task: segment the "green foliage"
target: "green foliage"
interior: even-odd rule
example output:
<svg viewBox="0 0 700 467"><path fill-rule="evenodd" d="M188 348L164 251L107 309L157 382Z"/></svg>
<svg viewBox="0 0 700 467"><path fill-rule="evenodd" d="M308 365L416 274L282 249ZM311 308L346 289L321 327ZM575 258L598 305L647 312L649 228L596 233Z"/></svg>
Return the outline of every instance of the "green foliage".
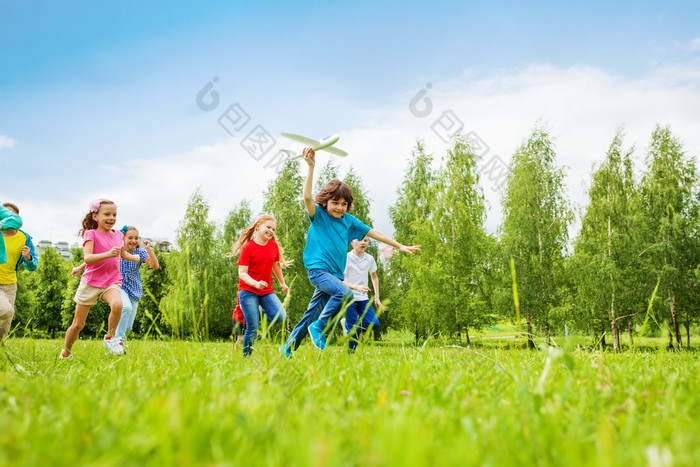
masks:
<svg viewBox="0 0 700 467"><path fill-rule="evenodd" d="M528 332L531 321L548 331L550 323L550 312L561 304L558 285L563 273L564 255L568 240L568 226L574 218L564 194L564 174L562 169L557 167L555 161L556 156L550 137L544 129L536 128L530 137L514 154L511 164L511 171L502 201L504 217L500 228L502 244L506 255L514 259L519 282L520 307L528 322Z"/></svg>
<svg viewBox="0 0 700 467"><path fill-rule="evenodd" d="M160 302L160 307L174 336L181 337L192 336L195 340L213 337L228 337L231 332L231 305L233 301L233 290L231 286L232 265L223 255L224 249L216 235L216 225L208 219L209 205L204 199L201 193L198 189L190 198L186 211L185 218L181 221L176 234L178 249L171 251L168 266L169 285L167 294Z"/></svg>

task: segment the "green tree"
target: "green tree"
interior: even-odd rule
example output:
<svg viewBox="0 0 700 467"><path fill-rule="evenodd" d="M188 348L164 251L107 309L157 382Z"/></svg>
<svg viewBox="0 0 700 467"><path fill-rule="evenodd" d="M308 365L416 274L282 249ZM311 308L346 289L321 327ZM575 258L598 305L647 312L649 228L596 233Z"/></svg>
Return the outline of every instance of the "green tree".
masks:
<svg viewBox="0 0 700 467"><path fill-rule="evenodd" d="M682 346L679 325L679 305L690 300L681 299L688 289L688 281L692 279L693 271L697 266L697 256L689 253L697 252L696 240L697 202L697 181L694 158L687 156L679 139L672 134L669 127L663 128L657 125L652 134L651 141L646 159L646 170L642 177L640 188L640 194L643 210L641 223L648 251L647 256L650 268L661 277L661 286L658 295L666 298L673 335L678 346Z"/></svg>
<svg viewBox="0 0 700 467"><path fill-rule="evenodd" d="M37 288L37 307L33 309L32 322L38 328L47 331L51 338L55 337L56 331L62 329L61 312L65 290L69 282L70 272L68 265L54 248L45 248L40 257L37 272L38 281Z"/></svg>
<svg viewBox="0 0 700 467"><path fill-rule="evenodd" d="M414 284L430 280L431 273L430 268L440 266L435 262L422 260L421 258L431 258L436 248L432 217L435 203L434 176L431 166L433 160L432 156L425 153L422 142L417 141L400 187L397 193L397 201L389 210L397 241L407 245L421 244L421 255L406 255L394 254L389 261L389 265L392 287L388 295L391 301L393 313L398 315L404 327L415 331L417 343L432 327L430 310L435 309L430 302L438 294L432 293L427 296L423 296L421 289Z"/></svg>
<svg viewBox="0 0 700 467"><path fill-rule="evenodd" d="M188 203L184 219L180 222L176 235L177 248L171 251L168 267L169 289L166 295L161 301L161 309L175 335L181 337L190 335L197 339L213 337L225 337L227 330L230 335L230 307L233 292L230 281L231 264L223 256L223 249L216 236L216 225L208 219L209 206L198 188L193 194Z"/></svg>
<svg viewBox="0 0 700 467"><path fill-rule="evenodd" d="M550 312L560 304L558 281L564 262L564 254L568 239L568 228L573 216L565 197L563 184L564 176L562 169L555 165L556 154L549 136L544 129L536 128L528 140L515 152L511 164L511 169L502 201L504 217L500 230L503 245L508 256L514 258L517 273L520 307L527 319L528 345L534 347L532 336L532 324L542 326L545 331L548 345L550 341Z"/></svg>
<svg viewBox="0 0 700 467"><path fill-rule="evenodd" d="M488 323L488 311L480 282L483 278L483 260L486 255L486 234L483 226L485 219L485 204L483 191L478 183L475 156L469 146L458 137L455 141L453 149L449 150L442 167L437 175L435 209L433 218L438 249L436 257L430 256L430 264L439 265L431 274L433 281L420 284L427 294L439 290L445 293L436 294L441 298L441 302L432 312L437 315L435 320L441 322L440 329L450 334L455 331L459 341L463 330L469 343L469 325L479 327Z"/></svg>
<svg viewBox="0 0 700 467"><path fill-rule="evenodd" d="M582 312L593 310L590 327L597 328L594 323L600 320L609 324L615 352L620 350L619 333L620 335L620 321L640 312L639 299L634 293L639 289L638 276L635 272L639 269L636 259L640 252L636 250L637 243L633 237L633 206L635 191L632 162L633 149L623 150L622 145L623 135L618 130L607 152L605 160L594 173L589 193L589 202L582 220L582 228L574 244L574 253L570 269L576 289L576 303Z"/></svg>

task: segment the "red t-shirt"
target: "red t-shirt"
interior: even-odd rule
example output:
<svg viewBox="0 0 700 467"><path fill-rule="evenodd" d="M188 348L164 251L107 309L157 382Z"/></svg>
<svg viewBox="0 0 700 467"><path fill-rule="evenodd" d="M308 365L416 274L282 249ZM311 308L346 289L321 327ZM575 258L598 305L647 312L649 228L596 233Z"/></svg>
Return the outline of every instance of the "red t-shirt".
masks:
<svg viewBox="0 0 700 467"><path fill-rule="evenodd" d="M250 286L240 279L238 289L252 292L259 295L265 295L274 292L272 285L272 268L275 262L279 261L279 247L275 241L271 238L265 246L259 244L252 239L243 246L237 265L242 266L248 266L248 273L254 280L267 282L268 286L264 289L257 289Z"/></svg>

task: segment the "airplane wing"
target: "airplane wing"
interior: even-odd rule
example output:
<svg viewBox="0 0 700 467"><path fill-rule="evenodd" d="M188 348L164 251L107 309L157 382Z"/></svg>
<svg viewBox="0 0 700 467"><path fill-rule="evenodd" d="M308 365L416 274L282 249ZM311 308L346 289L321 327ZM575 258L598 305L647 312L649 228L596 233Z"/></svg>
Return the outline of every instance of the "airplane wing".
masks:
<svg viewBox="0 0 700 467"><path fill-rule="evenodd" d="M281 135L287 138L310 146L315 146L319 144L319 141L314 140L303 136L289 133L281 133Z"/></svg>
<svg viewBox="0 0 700 467"><path fill-rule="evenodd" d="M332 147L327 147L320 150L325 151L326 151L338 156L343 157L349 156L347 152L340 149L330 146Z"/></svg>

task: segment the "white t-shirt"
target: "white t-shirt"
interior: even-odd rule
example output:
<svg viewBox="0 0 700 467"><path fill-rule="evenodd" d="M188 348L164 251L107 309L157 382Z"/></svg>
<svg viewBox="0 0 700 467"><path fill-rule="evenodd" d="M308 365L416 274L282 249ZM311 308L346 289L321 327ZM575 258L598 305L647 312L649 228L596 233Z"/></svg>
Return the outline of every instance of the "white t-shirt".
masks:
<svg viewBox="0 0 700 467"><path fill-rule="evenodd" d="M368 273L373 273L377 271L377 266L374 258L365 252L362 257L357 256L353 251L348 252L346 265L344 273L346 282L368 286ZM354 299L357 301L363 301L368 300L368 294L353 290Z"/></svg>

